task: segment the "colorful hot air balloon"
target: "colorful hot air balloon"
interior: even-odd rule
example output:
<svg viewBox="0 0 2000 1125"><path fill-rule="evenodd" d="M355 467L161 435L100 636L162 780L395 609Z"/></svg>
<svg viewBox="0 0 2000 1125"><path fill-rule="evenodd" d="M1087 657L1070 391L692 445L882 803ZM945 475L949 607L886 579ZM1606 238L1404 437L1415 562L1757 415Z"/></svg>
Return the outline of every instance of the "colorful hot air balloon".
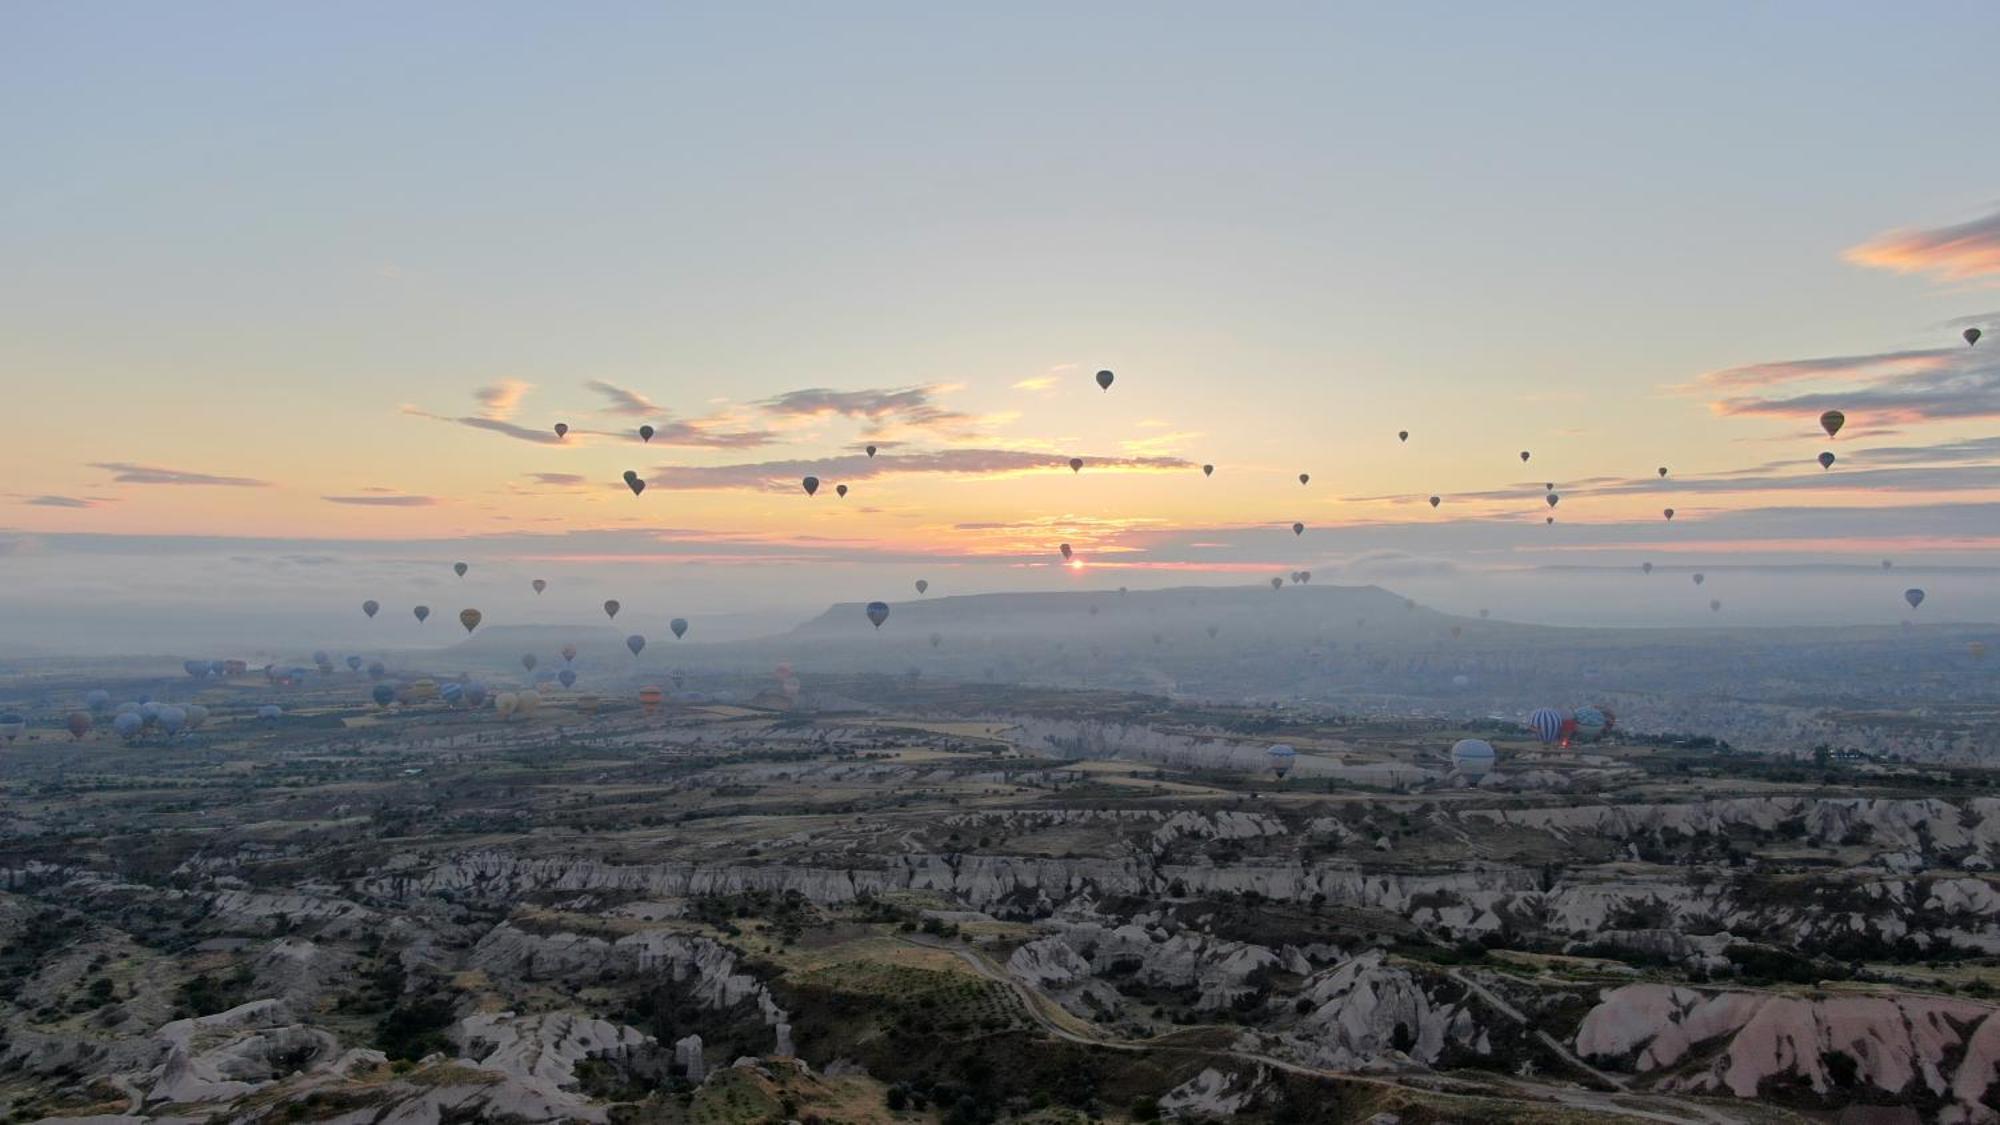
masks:
<svg viewBox="0 0 2000 1125"><path fill-rule="evenodd" d="M531 586L536 594L539 595L543 593L547 586L547 582L543 579L537 578L532 580Z"/></svg>
<svg viewBox="0 0 2000 1125"><path fill-rule="evenodd" d="M609 618L614 620L621 607L621 603L616 599L606 600L603 604L603 608Z"/></svg>
<svg viewBox="0 0 2000 1125"><path fill-rule="evenodd" d="M1584 740L1593 741L1602 736L1609 724L1606 714L1602 709L1592 705L1586 705L1576 709L1574 716L1576 732Z"/></svg>
<svg viewBox="0 0 2000 1125"><path fill-rule="evenodd" d="M183 708L176 706L163 706L156 714L155 723L168 738L174 738L185 729L187 724L187 712Z"/></svg>
<svg viewBox="0 0 2000 1125"><path fill-rule="evenodd" d="M1830 469L1831 465L1837 461L1835 455L1828 451L1820 453L1817 459L1823 470Z"/></svg>
<svg viewBox="0 0 2000 1125"><path fill-rule="evenodd" d="M1270 769L1278 780L1283 780L1293 768L1297 756L1294 748L1285 744L1274 744L1267 749L1266 755Z"/></svg>
<svg viewBox="0 0 2000 1125"><path fill-rule="evenodd" d="M929 587L928 581L924 579L918 579L915 583L915 588L920 595L925 594Z"/></svg>
<svg viewBox="0 0 2000 1125"><path fill-rule="evenodd" d="M264 704L257 708L256 715L259 720L268 724L273 723L282 717L283 711L280 706L273 704Z"/></svg>
<svg viewBox="0 0 2000 1125"><path fill-rule="evenodd" d="M1068 462L1068 466L1072 469L1073 473L1079 472L1085 462L1079 457L1071 457Z"/></svg>
<svg viewBox="0 0 2000 1125"><path fill-rule="evenodd" d="M1489 742L1479 739L1464 739L1454 743L1450 751L1450 759L1454 769L1470 778L1476 779L1482 777L1491 771L1497 759L1496 751Z"/></svg>
<svg viewBox="0 0 2000 1125"><path fill-rule="evenodd" d="M113 723L113 728L115 735L128 742L135 740L143 729L144 721L138 713L122 713L115 716Z"/></svg>
<svg viewBox="0 0 2000 1125"><path fill-rule="evenodd" d="M424 623L427 619L431 612L430 608L426 605L419 605L414 607L412 611L415 618L420 624Z"/></svg>
<svg viewBox="0 0 2000 1125"><path fill-rule="evenodd" d="M494 696L495 709L500 718L504 720L511 718L517 709L519 698L516 693L504 692Z"/></svg>
<svg viewBox="0 0 2000 1125"><path fill-rule="evenodd" d="M664 695L659 687L650 685L641 688L638 697L644 710L649 713L655 711L663 701Z"/></svg>
<svg viewBox="0 0 2000 1125"><path fill-rule="evenodd" d="M1101 370L1096 373L1095 380L1101 390L1108 391L1114 380L1114 375L1112 371L1108 370Z"/></svg>
<svg viewBox="0 0 2000 1125"><path fill-rule="evenodd" d="M1912 609L1918 608L1926 598L1926 592L1919 588L1909 588L1904 591L1904 599Z"/></svg>
<svg viewBox="0 0 2000 1125"><path fill-rule="evenodd" d="M642 424L638 429L638 433L644 443L649 443L656 431L652 425L648 424Z"/></svg>
<svg viewBox="0 0 2000 1125"><path fill-rule="evenodd" d="M874 601L867 604L865 611L866 617L878 631L888 617L891 609L884 601Z"/></svg>
<svg viewBox="0 0 2000 1125"><path fill-rule="evenodd" d="M465 576L469 569L469 565L464 562L455 562L453 566L454 573L461 578Z"/></svg>
<svg viewBox="0 0 2000 1125"><path fill-rule="evenodd" d="M820 482L817 477L808 475L803 478L802 482L802 486L804 490L809 497L815 495L819 487Z"/></svg>
<svg viewBox="0 0 2000 1125"><path fill-rule="evenodd" d="M1967 647L1969 655L1976 660L1984 658L1988 650L1987 645L1983 642L1974 640L1968 643Z"/></svg>
<svg viewBox="0 0 2000 1125"><path fill-rule="evenodd" d="M1845 423L1845 414L1838 410L1829 410L1820 415L1819 422L1823 429L1829 437L1836 436Z"/></svg>
<svg viewBox="0 0 2000 1125"><path fill-rule="evenodd" d="M365 615L371 619L375 617L380 609L380 604L376 601L371 599L363 602L361 607Z"/></svg>
<svg viewBox="0 0 2000 1125"><path fill-rule="evenodd" d="M633 656L638 656L646 646L646 640L643 635L633 634L626 638L626 646Z"/></svg>
<svg viewBox="0 0 2000 1125"><path fill-rule="evenodd" d="M95 714L102 713L110 705L110 696L107 690L101 689L93 689L85 694L85 704L89 711Z"/></svg>
<svg viewBox="0 0 2000 1125"><path fill-rule="evenodd" d="M689 628L688 619L676 617L670 621L669 627L676 639L684 638Z"/></svg>
<svg viewBox="0 0 2000 1125"><path fill-rule="evenodd" d="M483 615L476 609L469 608L461 611L458 618L467 633L471 633L480 623Z"/></svg>
<svg viewBox="0 0 2000 1125"><path fill-rule="evenodd" d="M1527 725L1530 731L1544 744L1554 744L1561 736L1563 727L1567 719L1563 712L1553 708L1543 707L1535 710L1528 718Z"/></svg>

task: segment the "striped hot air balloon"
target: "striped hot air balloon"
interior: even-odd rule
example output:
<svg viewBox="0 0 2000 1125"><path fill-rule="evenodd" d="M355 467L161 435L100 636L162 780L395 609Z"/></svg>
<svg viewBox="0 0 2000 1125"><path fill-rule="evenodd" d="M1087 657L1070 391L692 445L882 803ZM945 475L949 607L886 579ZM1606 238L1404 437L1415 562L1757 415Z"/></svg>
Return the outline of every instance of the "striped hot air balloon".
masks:
<svg viewBox="0 0 2000 1125"><path fill-rule="evenodd" d="M1553 744L1561 738L1563 729L1568 717L1559 709L1544 707L1535 710L1528 718L1527 726L1543 744Z"/></svg>

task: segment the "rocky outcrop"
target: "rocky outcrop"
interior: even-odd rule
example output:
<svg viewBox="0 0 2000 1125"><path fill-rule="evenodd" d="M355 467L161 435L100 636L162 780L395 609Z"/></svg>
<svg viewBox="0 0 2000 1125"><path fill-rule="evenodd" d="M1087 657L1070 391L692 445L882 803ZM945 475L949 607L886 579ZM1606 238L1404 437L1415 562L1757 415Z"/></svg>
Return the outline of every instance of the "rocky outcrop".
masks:
<svg viewBox="0 0 2000 1125"><path fill-rule="evenodd" d="M594 936L563 932L541 935L504 923L494 927L475 947L468 958L470 966L500 976L572 974L594 977L605 971L662 976L677 983L701 1006L720 1011L746 1004L755 1005L766 1025L776 1028L788 1019L761 981L739 969L735 953L711 939L662 930L646 930L611 941Z"/></svg>
<svg viewBox="0 0 2000 1125"><path fill-rule="evenodd" d="M525 1095L559 1111L556 1116L603 1121L604 1113L576 1091L576 1066L586 1059L612 1057L622 1059L657 1046L652 1038L632 1028L574 1013L560 1012L521 1017L512 1012L480 1013L461 1020L453 1033L467 1063L504 1076L515 1098Z"/></svg>
<svg viewBox="0 0 2000 1125"><path fill-rule="evenodd" d="M165 1056L153 1078L147 1099L154 1102L185 1103L230 1101L281 1078L331 1063L340 1055L338 1040L327 1031L294 1023L289 1009L276 1000L259 1000L209 1016L177 1020L162 1026L155 1038L165 1046Z"/></svg>
<svg viewBox="0 0 2000 1125"><path fill-rule="evenodd" d="M1823 1096L1839 1091L1847 1099L1864 1087L1897 1098L1919 1089L1951 1103L1940 1119L1957 1122L1993 1122L2000 1118L1983 1100L2000 1075L2000 1021L1993 1006L1928 996L1835 996L1819 998L1750 991L1710 991L1665 985L1635 984L1607 991L1579 1025L1574 1046L1580 1055L1651 1077L1658 1088L1756 1098L1768 1092L1771 1084L1795 1083Z"/></svg>
<svg viewBox="0 0 2000 1125"><path fill-rule="evenodd" d="M1298 995L1309 1007L1292 1028L1276 1037L1291 1055L1310 1065L1339 1070L1376 1070L1438 1063L1450 1045L1482 1054L1490 1052L1490 1042L1463 1001L1438 999L1407 969L1389 964L1379 949L1354 958L1312 977Z"/></svg>

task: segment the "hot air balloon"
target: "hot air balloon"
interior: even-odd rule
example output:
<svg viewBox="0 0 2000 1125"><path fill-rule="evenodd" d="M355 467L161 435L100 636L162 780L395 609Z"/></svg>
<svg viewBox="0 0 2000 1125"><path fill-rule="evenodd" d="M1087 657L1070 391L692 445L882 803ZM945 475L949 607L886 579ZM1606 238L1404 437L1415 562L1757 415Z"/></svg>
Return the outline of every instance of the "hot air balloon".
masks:
<svg viewBox="0 0 2000 1125"><path fill-rule="evenodd" d="M836 486L836 493L838 498L843 498L848 494L849 488L845 483Z"/></svg>
<svg viewBox="0 0 2000 1125"><path fill-rule="evenodd" d="M558 439L564 439L569 431L569 426L565 423L559 422L554 425L553 429Z"/></svg>
<svg viewBox="0 0 2000 1125"><path fill-rule="evenodd" d="M440 695L448 706L456 707L463 701L465 685L454 682L448 682L440 688Z"/></svg>
<svg viewBox="0 0 2000 1125"><path fill-rule="evenodd" d="M1070 560L1073 556L1073 550L1070 544L1064 543L1060 545L1060 553L1065 560Z"/></svg>
<svg viewBox="0 0 2000 1125"><path fill-rule="evenodd" d="M1275 577L1270 580L1271 588L1275 591L1280 590L1284 583L1284 579L1280 577Z"/></svg>
<svg viewBox="0 0 2000 1125"><path fill-rule="evenodd" d="M865 454L872 459L878 451L878 447L874 444L869 444L864 447Z"/></svg>
<svg viewBox="0 0 2000 1125"><path fill-rule="evenodd" d="M371 691L371 698L380 707L387 708L395 699L396 692L393 686L386 683L377 683Z"/></svg>
<svg viewBox="0 0 2000 1125"><path fill-rule="evenodd" d="M174 738L186 728L187 714L183 708L176 706L164 706L158 712L155 719L156 724L168 738Z"/></svg>
<svg viewBox="0 0 2000 1125"><path fill-rule="evenodd" d="M670 630L677 639L684 638L690 625L686 619L677 617L671 620L669 624Z"/></svg>
<svg viewBox="0 0 2000 1125"><path fill-rule="evenodd" d="M1112 384L1115 376L1111 370L1101 370L1096 373L1095 380L1101 390L1107 391Z"/></svg>
<svg viewBox="0 0 2000 1125"><path fill-rule="evenodd" d="M350 671L358 672L362 665L362 658L357 655L352 655L346 658L345 662Z"/></svg>
<svg viewBox="0 0 2000 1125"><path fill-rule="evenodd" d="M1308 473L1300 473L1298 476L1299 483L1303 486L1309 483L1310 476Z"/></svg>
<svg viewBox="0 0 2000 1125"><path fill-rule="evenodd" d="M94 721L91 715L84 711L73 711L66 717L65 726L74 740L80 740L88 734L94 725Z"/></svg>
<svg viewBox="0 0 2000 1125"><path fill-rule="evenodd" d="M378 602L371 599L363 602L361 607L365 615L372 619L378 613L380 606Z"/></svg>
<svg viewBox="0 0 2000 1125"><path fill-rule="evenodd" d="M1692 582L1698 586L1702 585L1705 581L1705 574L1696 571L1691 577Z"/></svg>
<svg viewBox="0 0 2000 1125"><path fill-rule="evenodd" d="M1676 513L1674 507L1663 508L1663 516L1668 521L1672 521Z"/></svg>
<svg viewBox="0 0 2000 1125"><path fill-rule="evenodd" d="M657 709L664 697L662 690L656 686L644 686L640 691L638 697L645 711L650 713Z"/></svg>
<svg viewBox="0 0 2000 1125"><path fill-rule="evenodd" d="M621 607L621 603L614 599L603 602L603 608L609 618L614 620Z"/></svg>
<svg viewBox="0 0 2000 1125"><path fill-rule="evenodd" d="M1602 736L1609 724L1606 714L1602 709L1592 705L1586 705L1576 709L1574 716L1575 728L1578 736L1588 741L1594 741Z"/></svg>
<svg viewBox="0 0 2000 1125"><path fill-rule="evenodd" d="M635 473L628 471L625 476L625 483L635 496L642 495L647 486L646 482Z"/></svg>
<svg viewBox="0 0 2000 1125"><path fill-rule="evenodd" d="M1293 522L1292 529L1296 536L1301 536L1306 526L1301 522Z"/></svg>
<svg viewBox="0 0 2000 1125"><path fill-rule="evenodd" d="M866 617L878 631L889 615L890 609L886 602L874 601L867 604L865 611Z"/></svg>
<svg viewBox="0 0 2000 1125"><path fill-rule="evenodd" d="M1489 742L1479 739L1464 739L1454 743L1450 751L1450 759L1454 769L1470 778L1478 779L1491 771L1497 759L1496 751Z"/></svg>
<svg viewBox="0 0 2000 1125"><path fill-rule="evenodd" d="M1553 708L1543 707L1532 712L1527 721L1528 728L1543 744L1553 744L1561 737L1563 728L1568 718L1563 712Z"/></svg>
<svg viewBox="0 0 2000 1125"><path fill-rule="evenodd" d="M539 595L543 593L547 587L547 583L544 579L536 578L531 581L531 586L536 594Z"/></svg>
<svg viewBox="0 0 2000 1125"><path fill-rule="evenodd" d="M559 671L557 675L557 680L566 688L573 687L578 675L573 668L564 668Z"/></svg>
<svg viewBox="0 0 2000 1125"><path fill-rule="evenodd" d="M1554 492L1554 487L1553 482L1545 482L1545 492Z"/></svg>
<svg viewBox="0 0 2000 1125"><path fill-rule="evenodd" d="M1398 431L1399 442L1407 443L1409 435L1409 430Z"/></svg>
<svg viewBox="0 0 2000 1125"><path fill-rule="evenodd" d="M1269 747L1266 752L1268 763L1276 779L1283 780L1293 768L1296 758L1295 748L1285 744L1276 744Z"/></svg>
<svg viewBox="0 0 2000 1125"><path fill-rule="evenodd" d="M1835 455L1828 451L1820 453L1817 459L1823 470L1830 469L1831 465L1837 461Z"/></svg>
<svg viewBox="0 0 2000 1125"><path fill-rule="evenodd" d="M1912 609L1918 608L1926 598L1926 592L1919 588L1909 588L1904 591L1904 599Z"/></svg>
<svg viewBox="0 0 2000 1125"><path fill-rule="evenodd" d="M136 713L123 713L116 716L113 721L113 730L116 735L129 742L135 740L142 730L144 720Z"/></svg>
<svg viewBox="0 0 2000 1125"><path fill-rule="evenodd" d="M453 566L454 573L461 578L465 576L469 569L469 565L464 562L455 562Z"/></svg>
<svg viewBox="0 0 2000 1125"><path fill-rule="evenodd" d="M488 689L484 684L478 681L473 681L464 685L462 696L467 706L475 709L481 707L488 698Z"/></svg>
<svg viewBox="0 0 2000 1125"><path fill-rule="evenodd" d="M532 672L538 663L538 658L532 653L524 653L520 658L519 662L526 671Z"/></svg>
<svg viewBox="0 0 2000 1125"><path fill-rule="evenodd" d="M1719 612L1722 604L1720 599L1711 599L1709 606L1712 612Z"/></svg>
<svg viewBox="0 0 2000 1125"><path fill-rule="evenodd" d="M1962 335L1968 346L1975 346L1982 336L1982 330L1977 327L1968 327L1963 331Z"/></svg>
<svg viewBox="0 0 2000 1125"><path fill-rule="evenodd" d="M102 712L109 706L110 698L108 691L101 689L93 689L85 694L85 706L94 714Z"/></svg>
<svg viewBox="0 0 2000 1125"><path fill-rule="evenodd" d="M459 620L466 632L471 633L480 623L483 615L476 609L469 608L461 611L459 615Z"/></svg>
<svg viewBox="0 0 2000 1125"><path fill-rule="evenodd" d="M647 642L643 635L633 634L626 638L626 646L633 656L637 656L643 651Z"/></svg>
<svg viewBox="0 0 2000 1125"><path fill-rule="evenodd" d="M1655 566L1649 560L1641 564L1642 573L1650 574Z"/></svg>
<svg viewBox="0 0 2000 1125"><path fill-rule="evenodd" d="M928 581L924 579L919 579L915 581L915 588L920 595L925 594L929 587Z"/></svg>
<svg viewBox="0 0 2000 1125"><path fill-rule="evenodd" d="M420 624L426 621L431 612L430 608L426 605L419 605L413 608L413 615Z"/></svg>
<svg viewBox="0 0 2000 1125"><path fill-rule="evenodd" d="M316 650L312 655L312 660L315 665L330 665L331 661L330 655L323 650Z"/></svg>
<svg viewBox="0 0 2000 1125"><path fill-rule="evenodd" d="M1559 503L1560 499L1559 495L1552 492L1545 495L1545 501L1548 507L1552 509Z"/></svg>
<svg viewBox="0 0 2000 1125"><path fill-rule="evenodd" d="M1085 462L1079 457L1073 457L1069 459L1068 464L1074 473L1079 472Z"/></svg>
<svg viewBox="0 0 2000 1125"><path fill-rule="evenodd" d="M810 497L816 494L820 483L818 477L808 475L803 478L802 482L802 486L807 495Z"/></svg>
<svg viewBox="0 0 2000 1125"><path fill-rule="evenodd" d="M1829 437L1836 436L1845 423L1845 414L1838 410L1828 410L1821 415L1819 420L1822 427Z"/></svg>
<svg viewBox="0 0 2000 1125"><path fill-rule="evenodd" d="M1428 498L1429 505L1435 509L1441 505L1441 497L1437 495L1433 495Z"/></svg>
<svg viewBox="0 0 2000 1125"><path fill-rule="evenodd" d="M656 431L652 425L648 424L642 424L638 429L638 433L644 443L649 443Z"/></svg>
<svg viewBox="0 0 2000 1125"><path fill-rule="evenodd" d="M1668 474L1668 469L1664 466L1660 466L1657 470L1658 476L1661 478L1665 478Z"/></svg>
<svg viewBox="0 0 2000 1125"><path fill-rule="evenodd" d="M1519 452L1519 457L1522 462L1525 463L1530 460L1531 455L1530 451L1523 450Z"/></svg>
<svg viewBox="0 0 2000 1125"><path fill-rule="evenodd" d="M518 706L519 698L516 693L504 692L497 695L494 699L496 712L503 721L512 717Z"/></svg>
<svg viewBox="0 0 2000 1125"><path fill-rule="evenodd" d="M1202 467L1202 471L1205 477L1211 477L1216 467L1212 464L1204 464Z"/></svg>

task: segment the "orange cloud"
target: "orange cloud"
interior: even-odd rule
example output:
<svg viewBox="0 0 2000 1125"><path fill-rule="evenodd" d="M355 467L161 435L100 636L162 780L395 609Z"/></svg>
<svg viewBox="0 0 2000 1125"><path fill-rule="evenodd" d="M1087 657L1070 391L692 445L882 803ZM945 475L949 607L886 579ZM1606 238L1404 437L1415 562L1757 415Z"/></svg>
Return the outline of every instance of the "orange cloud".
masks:
<svg viewBox="0 0 2000 1125"><path fill-rule="evenodd" d="M1938 228L1894 230L1847 250L1843 258L1855 264L1902 273L1929 273L1947 281L1974 281L2000 277L2000 211L1963 223Z"/></svg>

